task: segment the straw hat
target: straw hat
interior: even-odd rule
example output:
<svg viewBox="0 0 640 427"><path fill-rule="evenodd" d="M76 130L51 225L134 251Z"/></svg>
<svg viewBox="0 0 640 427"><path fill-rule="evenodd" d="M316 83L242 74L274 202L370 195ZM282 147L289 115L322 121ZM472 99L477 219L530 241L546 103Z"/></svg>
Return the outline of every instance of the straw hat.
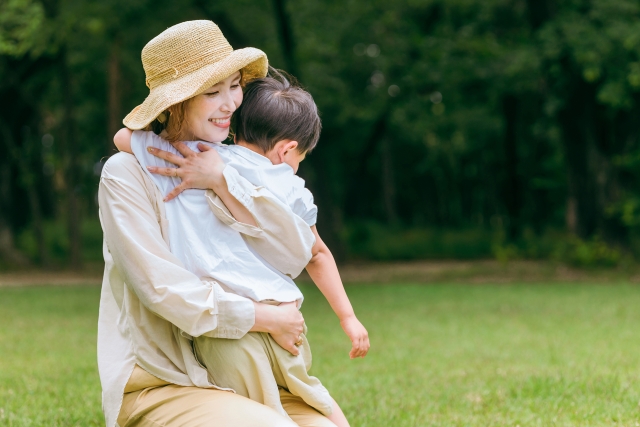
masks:
<svg viewBox="0 0 640 427"><path fill-rule="evenodd" d="M151 91L142 104L134 108L123 120L124 125L131 129L142 129L169 107L202 93L215 84L241 69L243 83L253 79L267 76L268 61L265 53L255 48L233 49L216 24L209 20L186 21L169 28L153 39L143 48L141 57L146 76L146 83Z"/></svg>

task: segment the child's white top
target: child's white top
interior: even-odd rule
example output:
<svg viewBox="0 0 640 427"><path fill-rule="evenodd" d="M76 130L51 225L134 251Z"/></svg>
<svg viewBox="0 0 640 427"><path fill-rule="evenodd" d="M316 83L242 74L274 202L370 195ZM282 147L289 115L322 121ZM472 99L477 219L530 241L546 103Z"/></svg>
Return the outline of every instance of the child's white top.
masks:
<svg viewBox="0 0 640 427"><path fill-rule="evenodd" d="M185 268L202 278L207 277L215 280L229 291L256 301L271 300L282 302L296 301L301 304L303 296L291 278L276 270L248 245L242 234L226 225L214 215L205 197L205 190L188 189L166 204L166 213L169 226L169 240L171 251L183 263ZM232 167L243 177L257 187L264 186L287 205L310 226L316 224L317 208L313 203L313 196L304 186L304 180L296 176L289 165L273 165L267 158L241 146L205 143L217 150L227 167ZM131 149L145 171L147 166L176 167L171 163L150 154L146 148L150 146L180 155L172 145L152 132L134 131L131 140ZM163 194L167 194L180 183L180 178L169 177L148 173ZM188 147L197 152L197 142L184 142Z"/></svg>

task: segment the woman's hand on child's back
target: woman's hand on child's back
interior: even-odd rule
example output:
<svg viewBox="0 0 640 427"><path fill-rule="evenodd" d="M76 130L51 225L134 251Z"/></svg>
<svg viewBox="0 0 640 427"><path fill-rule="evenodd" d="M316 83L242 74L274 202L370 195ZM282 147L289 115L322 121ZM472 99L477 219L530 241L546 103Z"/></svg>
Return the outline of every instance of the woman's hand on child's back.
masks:
<svg viewBox="0 0 640 427"><path fill-rule="evenodd" d="M163 159L179 166L175 168L149 167L149 172L162 175L181 178L182 182L176 187L165 197L165 202L174 198L184 190L194 188L214 190L221 185L226 185L222 172L225 166L223 161L217 151L206 145L201 143L197 145L201 152L194 151L181 142L177 142L172 145L185 157L178 156L160 149L149 147L149 152L155 156Z"/></svg>
<svg viewBox="0 0 640 427"><path fill-rule="evenodd" d="M370 347L369 339L367 330L355 316L351 316L344 319L340 322L343 329L352 342L352 348L349 354L350 358L353 359L359 357L365 357Z"/></svg>

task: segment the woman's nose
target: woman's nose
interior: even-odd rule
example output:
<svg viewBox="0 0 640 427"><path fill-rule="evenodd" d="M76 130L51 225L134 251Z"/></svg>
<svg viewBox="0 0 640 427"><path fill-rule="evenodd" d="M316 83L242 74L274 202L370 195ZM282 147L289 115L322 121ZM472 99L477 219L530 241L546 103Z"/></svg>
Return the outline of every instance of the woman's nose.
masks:
<svg viewBox="0 0 640 427"><path fill-rule="evenodd" d="M223 112L228 113L232 113L236 110L236 106L233 100L233 99L232 95L230 91L224 91L223 94L222 105L221 103L220 110Z"/></svg>

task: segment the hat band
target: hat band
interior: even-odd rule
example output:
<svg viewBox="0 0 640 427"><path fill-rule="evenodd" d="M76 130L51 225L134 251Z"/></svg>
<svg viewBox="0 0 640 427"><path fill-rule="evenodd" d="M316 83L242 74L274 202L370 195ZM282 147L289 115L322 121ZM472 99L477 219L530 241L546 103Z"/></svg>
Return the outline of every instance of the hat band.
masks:
<svg viewBox="0 0 640 427"><path fill-rule="evenodd" d="M174 66L169 65L162 69L157 71L147 70L147 76L145 82L148 88L151 89L179 78L196 71L206 66L212 65L228 57L233 51L230 45L228 48L221 49L192 59L192 60L183 62Z"/></svg>

